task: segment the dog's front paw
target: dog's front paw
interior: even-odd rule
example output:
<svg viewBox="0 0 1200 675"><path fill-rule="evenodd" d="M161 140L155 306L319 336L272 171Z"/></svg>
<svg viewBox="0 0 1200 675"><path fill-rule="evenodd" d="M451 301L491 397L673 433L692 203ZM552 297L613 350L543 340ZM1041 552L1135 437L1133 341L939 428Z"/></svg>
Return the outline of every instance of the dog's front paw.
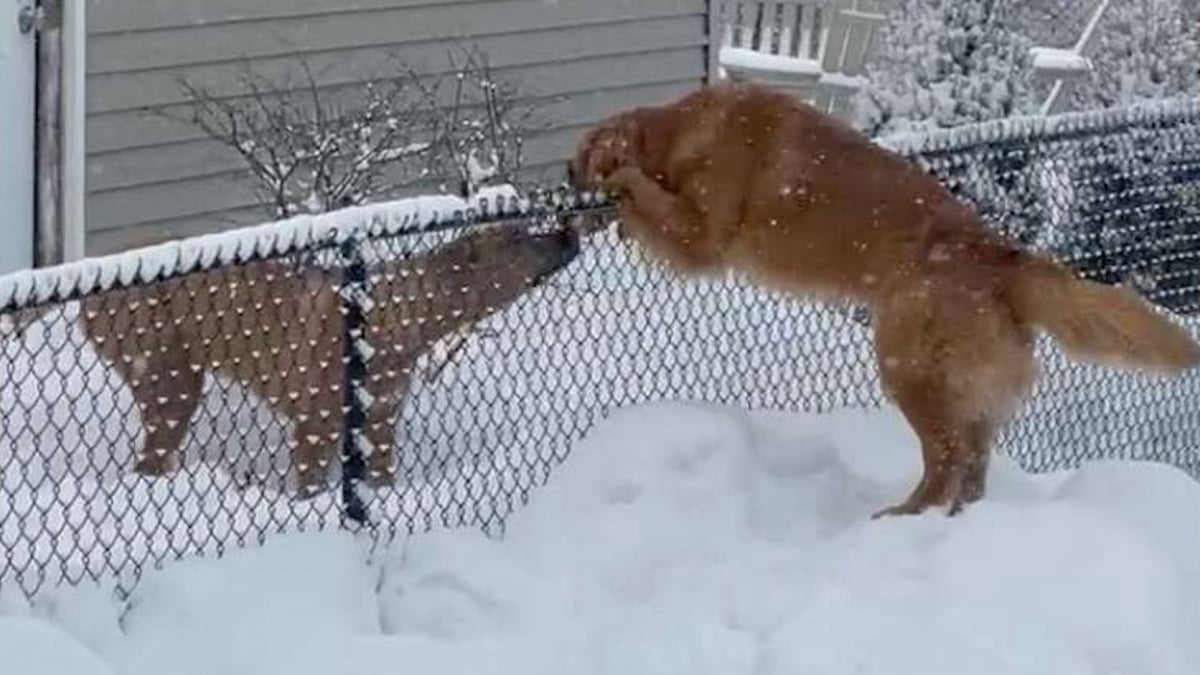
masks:
<svg viewBox="0 0 1200 675"><path fill-rule="evenodd" d="M605 177L604 184L606 188L622 196L628 195L638 183L647 180L647 178L640 168L632 165L624 165L617 168Z"/></svg>

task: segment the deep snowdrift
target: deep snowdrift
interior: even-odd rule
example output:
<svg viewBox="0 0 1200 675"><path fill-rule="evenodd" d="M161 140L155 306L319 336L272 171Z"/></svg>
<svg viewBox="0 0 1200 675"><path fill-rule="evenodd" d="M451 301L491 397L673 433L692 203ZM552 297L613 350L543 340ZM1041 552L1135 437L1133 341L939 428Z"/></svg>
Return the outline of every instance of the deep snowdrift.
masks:
<svg viewBox="0 0 1200 675"><path fill-rule="evenodd" d="M1200 485L1165 465L1096 463L1068 475L1034 478L998 460L987 499L954 520L939 515L870 521L868 513L905 495L918 468L915 440L895 414L846 411L820 417L744 412L723 408L665 404L624 410L595 428L497 542L468 531L434 533L379 551L345 533L291 535L220 560L190 560L149 575L124 605L95 589L60 590L31 611L11 596L0 600L0 675L134 673L140 675L457 673L681 675L756 673L922 675L1077 674L1196 675L1200 668L1200 543Z"/></svg>

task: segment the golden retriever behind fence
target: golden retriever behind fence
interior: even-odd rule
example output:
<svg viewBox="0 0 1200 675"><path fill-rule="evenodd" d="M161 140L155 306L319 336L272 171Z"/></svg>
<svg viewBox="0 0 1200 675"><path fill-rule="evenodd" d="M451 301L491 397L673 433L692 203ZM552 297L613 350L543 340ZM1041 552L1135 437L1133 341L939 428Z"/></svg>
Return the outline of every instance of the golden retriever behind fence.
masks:
<svg viewBox="0 0 1200 675"><path fill-rule="evenodd" d="M702 275L738 271L771 288L806 296L863 303L872 312L875 350L884 392L895 402L921 441L923 476L906 500L875 515L916 513L936 505L948 506L951 514L983 496L990 448L998 427L1009 420L1029 394L1037 373L1033 333L1040 328L1054 336L1069 357L1126 368L1174 373L1200 361L1200 348L1184 330L1162 317L1132 291L1082 280L1050 259L1022 249L986 228L977 214L912 162L875 144L844 123L789 96L753 83L724 83L702 88L668 105L628 110L603 121L584 137L568 171L577 188L605 184L619 193L620 230L683 274Z"/></svg>
<svg viewBox="0 0 1200 675"><path fill-rule="evenodd" d="M342 427L343 342L337 272L275 260L209 271L90 297L83 302L83 329L104 361L113 367L131 391L141 416L144 437L134 470L150 476L171 472L191 421L199 405L206 371L219 373L239 383L293 422L292 463L300 496L312 496L324 486L330 462L340 455ZM535 234L518 222L478 229L422 254L376 265L365 315L366 342L372 349L365 385L371 403L366 407L367 483L376 487L392 482L394 425L417 359L445 336L505 308L571 262L579 252L578 233L570 228Z"/></svg>

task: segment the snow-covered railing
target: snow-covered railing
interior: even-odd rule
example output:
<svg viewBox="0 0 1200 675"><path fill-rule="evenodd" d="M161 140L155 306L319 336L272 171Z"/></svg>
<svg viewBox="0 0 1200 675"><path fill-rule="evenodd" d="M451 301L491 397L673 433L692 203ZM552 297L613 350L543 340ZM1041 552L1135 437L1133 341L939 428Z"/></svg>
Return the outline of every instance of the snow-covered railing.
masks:
<svg viewBox="0 0 1200 675"><path fill-rule="evenodd" d="M1041 115L1050 115L1064 112L1072 85L1091 72L1093 65L1090 56L1096 42L1100 24L1111 3L1111 0L1099 0L1093 10L1090 18L1081 35L1071 48L1055 48L1035 47L1030 50L1031 66L1038 77L1052 79L1051 88L1039 111Z"/></svg>
<svg viewBox="0 0 1200 675"><path fill-rule="evenodd" d="M1057 79L1082 77L1092 70L1092 64L1089 58L1072 49L1037 47L1029 49L1031 61L1031 66L1039 76Z"/></svg>
<svg viewBox="0 0 1200 675"><path fill-rule="evenodd" d="M863 85L862 71L885 18L882 13L859 8L857 0L714 0L711 4L715 59L712 65L714 78L752 79L794 92L825 112L848 115L851 97Z"/></svg>
<svg viewBox="0 0 1200 675"><path fill-rule="evenodd" d="M913 156L960 151L979 146L993 144L1014 144L1038 142L1052 142L1078 136L1095 137L1121 133L1137 128L1169 127L1194 123L1200 115L1200 99L1188 96L1158 101L1151 101L1125 107L1098 109L1047 116L1037 114L1018 116L927 132L905 133L875 138L876 143L902 154Z"/></svg>
<svg viewBox="0 0 1200 675"><path fill-rule="evenodd" d="M577 194L561 189L520 196L508 188L483 190L471 201L452 195L420 196L388 202L353 207L187 238L49 267L26 270L0 275L0 312L14 312L45 303L65 301L108 290L156 282L191 273L272 258L324 247L335 247L353 236L386 237L510 218L527 218L604 208L607 200L602 194Z"/></svg>

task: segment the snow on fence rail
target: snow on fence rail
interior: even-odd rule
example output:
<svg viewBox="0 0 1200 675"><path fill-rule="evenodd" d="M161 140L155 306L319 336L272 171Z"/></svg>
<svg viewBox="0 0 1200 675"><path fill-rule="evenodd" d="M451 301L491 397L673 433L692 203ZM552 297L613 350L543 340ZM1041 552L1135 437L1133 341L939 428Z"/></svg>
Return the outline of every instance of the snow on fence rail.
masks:
<svg viewBox="0 0 1200 675"><path fill-rule="evenodd" d="M810 411L881 404L867 327L838 311L759 290L737 277L701 282L676 279L606 230L594 229L581 241L560 232L563 222L608 216L603 198L560 195L483 202L474 212L450 196L411 200L308 217L0 278L0 388L0 582L31 593L49 585L104 578L129 586L145 566L184 556L216 553L295 529L364 525L383 539L433 527L475 526L493 530L542 483L593 421L619 407L667 398ZM1162 307L1181 313L1193 331L1200 289L1200 112L1190 104L1161 104L1147 108L988 125L925 137L882 140L918 161L982 210L991 222L1034 246L1052 250L1093 277L1137 284ZM1052 345L1040 344L1046 372L1023 416L1002 435L1000 446L1032 471L1056 470L1098 457L1142 458L1172 463L1200 477L1200 373L1166 381L1066 363Z"/></svg>

